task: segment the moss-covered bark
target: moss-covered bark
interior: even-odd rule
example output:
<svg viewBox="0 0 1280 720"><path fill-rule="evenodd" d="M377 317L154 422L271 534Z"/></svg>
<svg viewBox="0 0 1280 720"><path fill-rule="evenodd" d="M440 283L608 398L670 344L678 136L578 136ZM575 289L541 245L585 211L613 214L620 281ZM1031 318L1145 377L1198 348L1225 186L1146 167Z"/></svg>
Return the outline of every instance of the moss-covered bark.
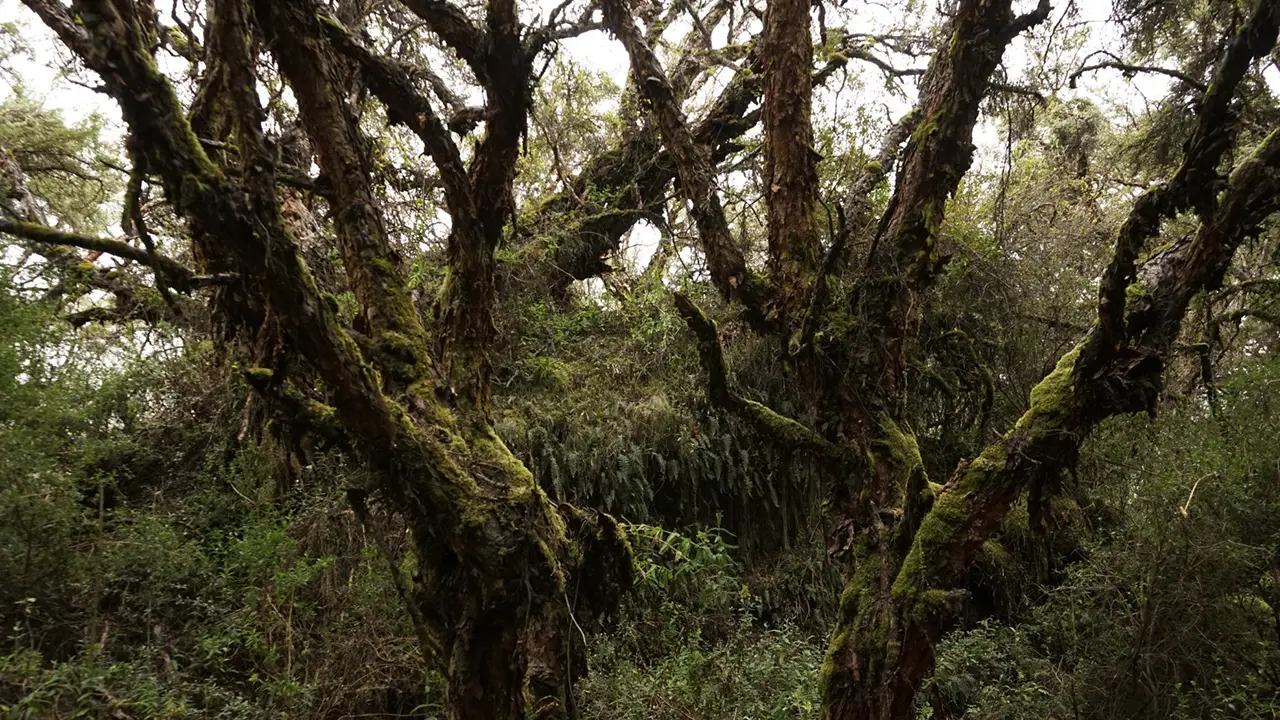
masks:
<svg viewBox="0 0 1280 720"><path fill-rule="evenodd" d="M1220 282L1232 255L1243 240L1258 232L1260 219L1280 209L1280 132L1272 133L1232 174L1218 204L1194 236L1153 257L1137 273L1146 278L1125 319L1127 341L1112 350L1101 367L1086 371L1082 353L1103 329L1097 325L1081 343L1061 358L1055 369L1032 390L1029 408L1002 438L986 447L975 460L962 464L937 494L917 483L925 511L915 529L909 521L897 525L896 542L908 541L903 556L886 551L885 534L872 516L855 549L857 568L842 600L840 617L823 672L825 718L902 718L910 715L916 687L932 667L933 649L957 600L963 574L1022 493L1034 491L1070 466L1090 431L1109 416L1153 410L1167 356L1192 296ZM910 445L883 423L869 457L872 467L891 467ZM908 509L916 495L910 490L903 499ZM904 487L901 473L892 486Z"/></svg>
<svg viewBox="0 0 1280 720"><path fill-rule="evenodd" d="M564 650L573 612L579 621L613 604L630 579L630 552L610 519L555 508L479 413L458 413L441 399L423 325L411 303L370 189L362 142L354 116L331 87L337 71L310 1L256 3L256 23L241 0L213 3L211 18L225 63L224 88L243 174L233 180L205 155L173 90L151 58L145 27L129 2L95 2L95 12L71 17L59 6L41 5L42 16L104 81L120 104L151 170L160 176L168 199L188 223L205 256L233 265L242 278L241 293L259 298L288 344L305 358L322 383L335 421L352 449L377 472L379 492L409 521L420 569L413 592L440 656L435 658L449 678L452 713L459 718L520 718L527 708L525 690L532 658L546 658L548 643ZM304 124L333 187L335 228L340 252L373 334L366 354L348 334L314 282L283 219L273 174L274 156L264 138L254 84L253 34L260 31L271 37L279 65L292 84ZM570 577L597 589L572 608L564 590ZM557 666L557 702L564 703L572 677L567 666ZM499 40L515 33L509 12L497 20ZM503 173L481 167L474 175L501 184ZM288 382L288 376L263 367L268 385ZM518 133L522 117L514 126L492 132ZM538 687L550 687L542 672Z"/></svg>

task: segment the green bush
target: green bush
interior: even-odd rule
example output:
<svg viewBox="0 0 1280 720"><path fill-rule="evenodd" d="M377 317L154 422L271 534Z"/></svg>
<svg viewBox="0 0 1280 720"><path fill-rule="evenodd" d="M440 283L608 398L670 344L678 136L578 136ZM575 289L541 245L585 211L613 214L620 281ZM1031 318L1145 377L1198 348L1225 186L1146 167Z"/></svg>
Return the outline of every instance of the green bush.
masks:
<svg viewBox="0 0 1280 720"><path fill-rule="evenodd" d="M637 587L625 603L618 625L593 641L590 650L591 673L580 686L582 713L586 720L725 718L748 720L796 720L817 716L817 673L822 657L822 642L787 624L767 629L758 622L759 601L750 590L722 530L701 528L689 536L649 526L630 526L636 565Z"/></svg>

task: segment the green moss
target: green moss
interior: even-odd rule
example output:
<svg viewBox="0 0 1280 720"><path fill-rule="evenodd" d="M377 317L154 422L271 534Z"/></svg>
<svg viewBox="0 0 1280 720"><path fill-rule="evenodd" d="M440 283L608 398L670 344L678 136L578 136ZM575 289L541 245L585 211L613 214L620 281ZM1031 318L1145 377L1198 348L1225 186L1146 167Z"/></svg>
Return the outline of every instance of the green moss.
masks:
<svg viewBox="0 0 1280 720"><path fill-rule="evenodd" d="M550 569L556 585L557 590L565 588L566 582L566 578L563 569L559 560L559 556L549 545L543 538L536 539L536 546L543 557L543 561L546 567Z"/></svg>
<svg viewBox="0 0 1280 720"><path fill-rule="evenodd" d="M836 675L847 671L848 653L856 653L862 664L892 665L900 648L891 635L894 624L890 608L873 590L883 572L886 557L878 554L860 555L860 564L842 592L837 623L820 671L820 687L825 689Z"/></svg>
<svg viewBox="0 0 1280 720"><path fill-rule="evenodd" d="M923 623L928 621L930 615L942 612L951 601L951 594L941 589L930 589L919 594L917 604L913 609L916 614L915 619L919 622Z"/></svg>
<svg viewBox="0 0 1280 720"><path fill-rule="evenodd" d="M318 421L326 423L333 423L336 417L336 411L334 407L323 403L311 401L308 405L310 411Z"/></svg>
<svg viewBox="0 0 1280 720"><path fill-rule="evenodd" d="M905 431L886 414L881 414L877 421L878 435L869 445L869 461L874 468L888 468L894 477L895 489L900 505L905 499L907 483L911 476L922 464L919 448L915 436Z"/></svg>
<svg viewBox="0 0 1280 720"><path fill-rule="evenodd" d="M382 351L398 359L411 362L415 361L422 347L420 342L404 333L388 329L379 336L379 346Z"/></svg>
<svg viewBox="0 0 1280 720"><path fill-rule="evenodd" d="M998 570L1008 567L1011 561L1011 556L1001 543L993 539L989 539L983 543L981 550L980 558Z"/></svg>
<svg viewBox="0 0 1280 720"><path fill-rule="evenodd" d="M1141 280L1136 279L1131 284L1126 287L1126 306L1132 306L1146 294L1146 289Z"/></svg>
<svg viewBox="0 0 1280 720"><path fill-rule="evenodd" d="M255 380L261 382L265 382L270 380L274 377L274 372L271 368L257 367L251 367L244 370L246 375Z"/></svg>
<svg viewBox="0 0 1280 720"><path fill-rule="evenodd" d="M1054 370L1032 389L1030 400L1032 404L1015 425L1015 431L1019 430L1033 433L1046 432L1056 428L1063 417L1070 410L1070 402L1074 396L1072 385L1075 365L1083 348L1083 344L1079 344L1070 351L1062 356Z"/></svg>
<svg viewBox="0 0 1280 720"><path fill-rule="evenodd" d="M814 441L814 434L807 427L788 417L781 415L764 405L753 400L743 400L744 406L752 411L758 419L768 425L772 431L792 445L805 446L812 446Z"/></svg>
<svg viewBox="0 0 1280 720"><path fill-rule="evenodd" d="M322 24L345 34L347 31L343 25L335 19L319 12L316 17Z"/></svg>
<svg viewBox="0 0 1280 720"><path fill-rule="evenodd" d="M537 384L550 389L561 389L568 388L571 384L574 372L573 365L557 358L538 356L520 361L523 370L528 373L533 381Z"/></svg>
<svg viewBox="0 0 1280 720"><path fill-rule="evenodd" d="M970 513L968 505L974 492L989 480L992 474L1001 471L1008 461L1006 441L989 445L980 456L972 462L953 487L938 496L930 513L925 517L893 586L894 597L910 612L924 616L937 611L936 592L943 592L931 572L940 564L942 557L959 539ZM1018 422L1012 433L1033 436L1060 428L1062 420L1071 409L1073 372L1082 346L1078 346L1062 357L1054 371L1037 385L1031 394L1031 407Z"/></svg>
<svg viewBox="0 0 1280 720"><path fill-rule="evenodd" d="M938 124L936 113L928 116L923 120L920 123L912 133L911 137L911 141L916 144L922 143L930 135L937 130Z"/></svg>
<svg viewBox="0 0 1280 720"><path fill-rule="evenodd" d="M511 479L513 498L517 493L523 502L529 502L533 497L532 488L537 487L532 474L525 466L509 449L487 423L475 423L472 427L468 443L473 457L480 462L501 468L504 476ZM527 488L519 488L520 485L527 485Z"/></svg>
<svg viewBox="0 0 1280 720"><path fill-rule="evenodd" d="M920 492L920 496L921 500L928 501L935 499L945 486L941 484L931 481L927 481L925 486Z"/></svg>

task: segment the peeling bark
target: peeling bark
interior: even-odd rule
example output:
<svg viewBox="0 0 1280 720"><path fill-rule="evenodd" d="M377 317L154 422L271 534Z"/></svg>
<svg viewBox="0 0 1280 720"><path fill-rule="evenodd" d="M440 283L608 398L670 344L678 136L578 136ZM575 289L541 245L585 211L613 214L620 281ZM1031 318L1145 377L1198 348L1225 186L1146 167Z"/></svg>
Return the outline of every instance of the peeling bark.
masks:
<svg viewBox="0 0 1280 720"><path fill-rule="evenodd" d="M763 121L765 141L765 197L767 212L769 259L768 271L778 290L771 313L786 327L800 316L819 268L821 256L814 219L818 182L811 118L812 93L808 83L813 53L810 35L810 3L806 0L769 0L765 14L761 53L765 59L764 74Z"/></svg>

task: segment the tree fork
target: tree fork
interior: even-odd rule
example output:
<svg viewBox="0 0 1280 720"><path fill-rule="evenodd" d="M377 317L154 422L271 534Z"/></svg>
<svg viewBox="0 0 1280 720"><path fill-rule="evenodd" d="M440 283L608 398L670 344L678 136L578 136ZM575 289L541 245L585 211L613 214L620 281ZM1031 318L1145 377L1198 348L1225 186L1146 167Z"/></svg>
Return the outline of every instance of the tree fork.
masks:
<svg viewBox="0 0 1280 720"><path fill-rule="evenodd" d="M365 356L337 320L299 256L296 242L284 225L253 86L245 7L239 0L223 0L214 8L225 42L231 93L240 93L233 108L243 162L241 179L232 179L210 161L191 129L173 88L157 68L141 27L129 19L135 8L122 0L94 3L94 12L74 16L59 5L27 0L91 69L96 70L120 105L150 169L161 177L166 196L191 228L195 244L232 262L259 300L268 301L281 330L319 375L332 403L333 416L374 471L381 491L410 520L425 580L447 582L415 588L415 594L428 602L424 615L449 642L449 673L455 718L522 718L529 649L519 645L539 608L555 607L565 621L556 632L569 632L570 624L558 608L586 617L607 610L630 581L630 556L625 542L608 518L575 515L572 508L555 508L485 422L457 418L418 382L389 398L374 367L382 358ZM564 589L569 576L600 587L569 609ZM335 186L340 206L361 193L362 174L354 172ZM388 283L370 290L369 305L377 305L379 294L403 290L395 273L378 275ZM501 708L471 702L479 685L503 695ZM322 158L329 167L360 169L339 147ZM494 646L519 649L504 666L490 662ZM473 644L480 628L502 642ZM415 315L388 318L387 329L395 322L419 322ZM325 129L343 141L343 127ZM303 112L331 112L317 105ZM594 575L606 571L608 583Z"/></svg>

